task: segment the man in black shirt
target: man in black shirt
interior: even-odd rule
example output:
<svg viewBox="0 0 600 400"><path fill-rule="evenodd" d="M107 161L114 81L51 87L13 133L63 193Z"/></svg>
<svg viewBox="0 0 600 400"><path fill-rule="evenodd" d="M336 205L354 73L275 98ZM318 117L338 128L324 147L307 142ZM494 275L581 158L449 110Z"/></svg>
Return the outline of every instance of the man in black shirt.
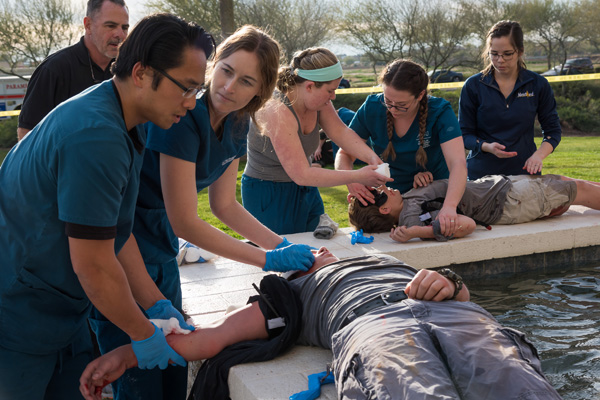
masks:
<svg viewBox="0 0 600 400"><path fill-rule="evenodd" d="M85 34L78 43L58 51L45 59L34 72L29 83L19 118L17 133L19 141L53 109L62 102L89 87L112 77L110 66L117 54L119 44L125 39L129 26L129 17L128 10L123 0L88 0L86 15L84 19Z"/></svg>

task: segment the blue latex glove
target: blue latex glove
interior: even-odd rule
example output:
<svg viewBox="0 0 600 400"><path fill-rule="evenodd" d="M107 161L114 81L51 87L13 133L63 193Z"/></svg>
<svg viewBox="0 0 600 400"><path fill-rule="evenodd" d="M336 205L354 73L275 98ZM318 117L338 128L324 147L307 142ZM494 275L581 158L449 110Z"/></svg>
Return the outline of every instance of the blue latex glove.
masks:
<svg viewBox="0 0 600 400"><path fill-rule="evenodd" d="M132 340L132 348L138 361L138 367L142 369L151 369L158 366L161 369L165 369L169 364L169 360L171 360L177 365L182 366L186 366L187 364L184 358L173 350L168 344L162 331L153 324L155 331L151 337L140 341L136 341Z"/></svg>
<svg viewBox="0 0 600 400"><path fill-rule="evenodd" d="M367 237L366 238L363 234L363 230L362 229L359 231L355 231L351 233L351 244L354 245L357 243L362 243L367 244L373 242L374 238L373 236Z"/></svg>
<svg viewBox="0 0 600 400"><path fill-rule="evenodd" d="M287 240L288 239L284 237L282 242L278 245L277 244L276 249L278 249L286 247L292 244L292 243Z"/></svg>
<svg viewBox="0 0 600 400"><path fill-rule="evenodd" d="M298 270L305 272L313 265L315 259L310 246L302 244L291 244L286 238L273 250L266 251L266 262L263 271L271 271L282 272Z"/></svg>
<svg viewBox="0 0 600 400"><path fill-rule="evenodd" d="M146 312L150 319L165 319L167 320L173 317L177 319L181 328L193 331L195 330L195 327L186 323L183 316L172 304L170 300L164 299L156 302L153 306L149 308Z"/></svg>
<svg viewBox="0 0 600 400"><path fill-rule="evenodd" d="M321 385L335 382L333 373L326 371L322 371L324 372L308 375L308 390L300 392L290 396L288 400L312 400L316 399L320 396L321 392Z"/></svg>

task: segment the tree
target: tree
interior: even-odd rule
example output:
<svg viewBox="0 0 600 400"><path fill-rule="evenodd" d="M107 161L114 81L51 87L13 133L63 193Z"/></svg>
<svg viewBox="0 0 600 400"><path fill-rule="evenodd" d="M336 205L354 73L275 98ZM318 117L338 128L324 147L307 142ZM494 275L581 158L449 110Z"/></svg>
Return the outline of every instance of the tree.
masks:
<svg viewBox="0 0 600 400"><path fill-rule="evenodd" d="M192 21L203 27L207 31L215 35L215 40L220 41L215 33L221 32L220 5L219 0L152 0L148 5L148 9L153 12L167 12L182 17L188 21Z"/></svg>
<svg viewBox="0 0 600 400"><path fill-rule="evenodd" d="M600 32L597 25L600 20L600 0L581 0L578 12L582 15L582 33L586 38L596 51L600 51Z"/></svg>
<svg viewBox="0 0 600 400"><path fill-rule="evenodd" d="M483 65L483 61L479 56L483 50L487 39L487 34L491 27L496 23L503 20L518 20L515 10L511 6L511 2L506 0L459 0L458 7L458 15L460 15L465 28L470 34L470 40L467 40L476 46L478 55L472 52L469 60L463 60L463 65L468 65L480 69Z"/></svg>
<svg viewBox="0 0 600 400"><path fill-rule="evenodd" d="M22 62L29 62L33 65L37 65L53 52L74 42L81 31L82 18L78 21L77 14L74 7L69 0L31 0L26 2L20 1L0 0L0 56L8 67L0 67L0 72L10 75L18 76L25 79L17 69Z"/></svg>
<svg viewBox="0 0 600 400"><path fill-rule="evenodd" d="M518 7L522 25L524 30L529 33L528 38L542 47L546 52L548 68L551 68L555 61L564 64L569 53L575 49L587 37L586 33L584 13L580 11L580 3L549 0L521 0L515 3L515 7Z"/></svg>
<svg viewBox="0 0 600 400"><path fill-rule="evenodd" d="M426 70L431 68L435 70L442 66L450 68L463 62L456 55L463 43L468 38L470 31L466 28L462 19L462 15L441 1L429 1L414 18L407 22L415 33L411 51L412 58L423 65Z"/></svg>
<svg viewBox="0 0 600 400"><path fill-rule="evenodd" d="M221 34L223 38L225 38L232 34L235 30L234 11L234 4L233 0L220 0L220 12Z"/></svg>
<svg viewBox="0 0 600 400"><path fill-rule="evenodd" d="M284 58L289 60L296 51L323 44L328 41L331 36L334 23L333 9L328 1L320 0L246 0L237 4L236 13L236 19L239 24L253 24L266 30L280 43Z"/></svg>
<svg viewBox="0 0 600 400"><path fill-rule="evenodd" d="M356 47L364 52L371 62L374 72L376 64L380 62L386 63L396 58L403 58L409 55L415 33L413 25L406 22L414 18L419 9L418 2L398 2L394 0L359 0L352 3L345 2L338 7L344 11L337 31Z"/></svg>

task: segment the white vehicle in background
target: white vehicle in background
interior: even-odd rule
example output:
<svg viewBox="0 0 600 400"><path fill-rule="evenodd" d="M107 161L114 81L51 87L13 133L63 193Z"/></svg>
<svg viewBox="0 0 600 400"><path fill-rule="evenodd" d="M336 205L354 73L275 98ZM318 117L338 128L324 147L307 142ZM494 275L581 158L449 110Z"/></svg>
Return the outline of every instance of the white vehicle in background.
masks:
<svg viewBox="0 0 600 400"><path fill-rule="evenodd" d="M0 112L5 111L20 110L27 89L29 76L26 76L27 80L14 76L0 76ZM0 117L1 120L8 117Z"/></svg>

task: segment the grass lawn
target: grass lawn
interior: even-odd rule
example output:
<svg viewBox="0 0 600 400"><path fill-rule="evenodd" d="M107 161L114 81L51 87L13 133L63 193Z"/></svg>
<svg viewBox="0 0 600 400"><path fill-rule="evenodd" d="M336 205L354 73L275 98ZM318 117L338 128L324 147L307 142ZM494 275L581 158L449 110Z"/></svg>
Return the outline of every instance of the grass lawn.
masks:
<svg viewBox="0 0 600 400"><path fill-rule="evenodd" d="M563 137L561 142L556 151L545 160L543 173L548 174L558 174L586 180L600 182L600 136L573 137ZM339 223L341 228L349 226L347 218L347 190L345 186L339 186L328 188L321 188L320 190L325 206L325 210L333 220ZM211 214L209 206L207 190L203 190L198 196L198 212L199 216L214 226L234 236L239 237ZM241 164L238 174L238 189L237 193L238 199L241 203L240 186L240 180L245 164ZM9 149L0 149L0 161L4 159ZM535 139L539 147L541 138Z"/></svg>

